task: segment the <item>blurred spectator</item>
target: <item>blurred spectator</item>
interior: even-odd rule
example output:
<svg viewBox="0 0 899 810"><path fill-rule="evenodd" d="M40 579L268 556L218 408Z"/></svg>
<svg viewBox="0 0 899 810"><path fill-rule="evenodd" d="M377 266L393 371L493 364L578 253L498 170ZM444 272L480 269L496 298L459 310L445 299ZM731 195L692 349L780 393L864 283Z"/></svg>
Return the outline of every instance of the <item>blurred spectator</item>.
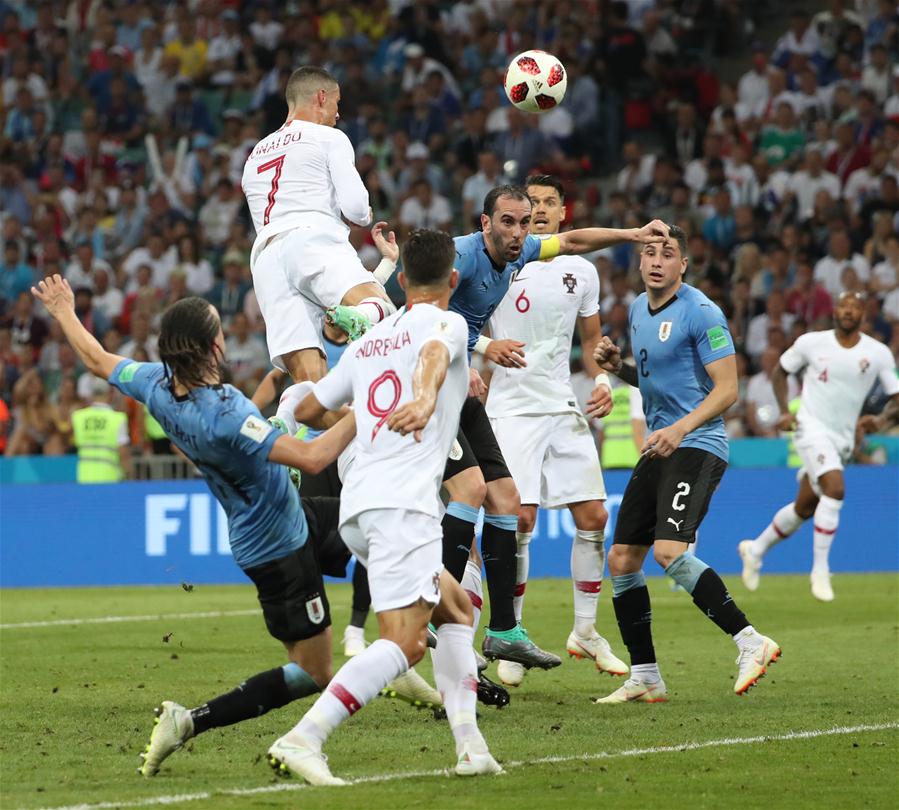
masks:
<svg viewBox="0 0 899 810"><path fill-rule="evenodd" d="M886 235L883 242L882 259L873 266L871 276L871 289L878 297L883 298L899 285L899 234L891 230Z"/></svg>
<svg viewBox="0 0 899 810"><path fill-rule="evenodd" d="M6 311L17 299L21 293L30 291L31 286L36 282L34 269L22 261L20 243L14 239L8 239L4 246L3 262L0 266L0 313Z"/></svg>
<svg viewBox="0 0 899 810"><path fill-rule="evenodd" d="M242 202L238 197L229 178L223 176L217 183L215 194L201 207L199 215L199 222L203 228L204 235L210 244L218 248L223 246L228 237L231 226L235 221Z"/></svg>
<svg viewBox="0 0 899 810"><path fill-rule="evenodd" d="M818 261L814 269L814 279L821 283L832 297L836 298L844 289L841 278L844 269L847 265L853 267L859 279L866 282L869 278L870 270L867 262L861 254L852 252L849 234L845 229L839 228L830 233L828 254Z"/></svg>
<svg viewBox="0 0 899 810"><path fill-rule="evenodd" d="M777 424L780 417L780 411L770 378L772 372L779 362L779 355L775 349L767 348L760 357L760 371L749 379L746 394L745 418L751 436L774 438L779 435ZM789 375L787 398L789 402L798 395L799 387L794 375Z"/></svg>
<svg viewBox="0 0 899 810"><path fill-rule="evenodd" d="M783 292L773 291L766 297L765 312L756 316L750 320L746 337L745 349L747 353L754 362L758 361L767 346L769 330L773 327L777 327L785 334L789 333L796 316L786 311L785 297Z"/></svg>
<svg viewBox="0 0 899 810"><path fill-rule="evenodd" d="M206 297L218 309L224 329L230 328L231 320L234 315L243 311L244 300L251 286L244 280L244 257L239 251L228 251L223 258L223 279L213 286Z"/></svg>
<svg viewBox="0 0 899 810"><path fill-rule="evenodd" d="M158 362L159 360L157 336L151 333L151 317L143 311L135 311L130 318L130 324L129 339L121 345L120 352L123 357L133 358L138 350L142 350L147 356L150 362Z"/></svg>
<svg viewBox="0 0 899 810"><path fill-rule="evenodd" d="M97 339L101 339L111 325L103 312L93 309L93 293L90 287L79 287L74 290L75 310L76 315L88 331Z"/></svg>
<svg viewBox="0 0 899 810"><path fill-rule="evenodd" d="M802 170L792 173L787 192L795 196L799 219L804 220L809 219L813 213L815 196L820 189L826 190L833 200L840 197L841 184L837 175L825 170L823 157L820 151L816 149L807 149Z"/></svg>
<svg viewBox="0 0 899 810"><path fill-rule="evenodd" d="M501 173L499 162L494 152L487 149L478 154L478 172L466 179L462 187L463 215L463 222L466 229L479 229L484 200L487 194L493 187L508 183L509 179Z"/></svg>
<svg viewBox="0 0 899 810"><path fill-rule="evenodd" d="M14 386L12 398L13 429L8 441L5 452L5 456L36 455L59 455L65 451L65 445L58 436L56 428L56 415L53 406L48 402L38 369L32 369L20 377Z"/></svg>
<svg viewBox="0 0 899 810"><path fill-rule="evenodd" d="M48 327L45 321L34 313L35 301L30 292L20 292L12 308L0 318L0 328L9 330L13 347L23 347L28 349L29 357L32 361L36 360L41 346L48 334Z"/></svg>
<svg viewBox="0 0 899 810"><path fill-rule="evenodd" d="M229 336L226 341L226 354L234 385L250 395L265 375L270 365L268 353L265 343L259 336L251 332L249 318L242 312L236 312L232 318Z"/></svg>
<svg viewBox="0 0 899 810"><path fill-rule="evenodd" d="M806 260L801 260L797 265L793 284L787 291L787 310L815 328L817 324L824 323L831 317L833 308L832 299L826 288L815 280L813 266Z"/></svg>
<svg viewBox="0 0 899 810"><path fill-rule="evenodd" d="M427 179L419 179L413 184L410 195L403 203L399 210L400 238L406 237L412 229L421 228L429 228L447 231L451 230L452 213L448 200L441 195L435 193Z"/></svg>

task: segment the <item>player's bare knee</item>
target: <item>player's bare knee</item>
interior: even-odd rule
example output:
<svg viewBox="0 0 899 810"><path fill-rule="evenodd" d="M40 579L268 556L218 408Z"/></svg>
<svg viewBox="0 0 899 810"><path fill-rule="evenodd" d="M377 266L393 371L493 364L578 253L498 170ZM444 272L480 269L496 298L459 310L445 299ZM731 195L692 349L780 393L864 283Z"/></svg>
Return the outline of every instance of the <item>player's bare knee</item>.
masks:
<svg viewBox="0 0 899 810"><path fill-rule="evenodd" d="M608 514L601 501L591 501L579 505L572 511L576 528L582 531L604 531L606 525L608 521Z"/></svg>
<svg viewBox="0 0 899 810"><path fill-rule="evenodd" d="M675 551L663 545L656 543L653 548L653 556L655 560L662 568L667 568L676 559L684 553L680 550Z"/></svg>
<svg viewBox="0 0 899 810"><path fill-rule="evenodd" d="M521 508L520 497L516 486L511 478L503 478L487 483L486 498L484 504L487 511L492 514L509 515L519 514Z"/></svg>
<svg viewBox="0 0 899 810"><path fill-rule="evenodd" d="M534 505L522 505L519 511L517 529L521 533L532 533L536 525L537 515L537 507Z"/></svg>
<svg viewBox="0 0 899 810"><path fill-rule="evenodd" d="M487 495L487 485L479 468L473 467L460 472L443 483L446 488L451 500L465 504L479 509L483 505Z"/></svg>
<svg viewBox="0 0 899 810"><path fill-rule="evenodd" d="M826 484L822 484L821 489L823 495L832 499L840 501L844 500L845 494L845 484L840 480L839 482L829 482Z"/></svg>

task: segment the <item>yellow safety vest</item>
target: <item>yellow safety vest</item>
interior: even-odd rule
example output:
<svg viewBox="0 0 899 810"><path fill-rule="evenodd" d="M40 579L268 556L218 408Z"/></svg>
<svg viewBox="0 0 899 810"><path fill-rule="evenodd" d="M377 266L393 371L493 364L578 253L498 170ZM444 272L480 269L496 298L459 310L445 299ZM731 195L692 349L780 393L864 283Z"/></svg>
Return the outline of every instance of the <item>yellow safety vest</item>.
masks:
<svg viewBox="0 0 899 810"><path fill-rule="evenodd" d="M795 432L791 432L784 434L788 439L788 451L787 466L793 468L798 468L803 466L803 462L796 450L794 441L795 437ZM790 413L795 415L798 411L801 403L801 398L797 397L788 402L788 406Z"/></svg>
<svg viewBox="0 0 899 810"><path fill-rule="evenodd" d="M73 412L72 419L74 442L78 452L77 479L79 483L101 483L118 482L124 477L119 454L119 435L127 418L125 414L108 408L90 406Z"/></svg>
<svg viewBox="0 0 899 810"><path fill-rule="evenodd" d="M167 438L167 435L158 421L154 418L144 404L144 429L146 437L153 441Z"/></svg>
<svg viewBox="0 0 899 810"><path fill-rule="evenodd" d="M633 440L630 411L630 386L622 385L612 390L612 398L613 406L610 414L603 419L603 436L601 460L603 469L625 468L629 469L634 467L640 458Z"/></svg>

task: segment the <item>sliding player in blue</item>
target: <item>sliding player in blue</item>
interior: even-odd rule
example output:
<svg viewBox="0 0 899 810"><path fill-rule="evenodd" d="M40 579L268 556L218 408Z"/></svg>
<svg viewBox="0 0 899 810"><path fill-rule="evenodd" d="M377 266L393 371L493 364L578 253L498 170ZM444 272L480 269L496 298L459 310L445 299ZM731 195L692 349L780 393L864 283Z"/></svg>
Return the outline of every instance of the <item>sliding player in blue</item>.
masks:
<svg viewBox="0 0 899 810"><path fill-rule="evenodd" d="M145 777L155 775L162 761L188 739L204 731L255 717L305 696L320 692L332 678L330 614L321 572L340 574L350 555L337 533L338 499L301 499L289 478L287 466L316 474L334 460L355 436L355 418L350 414L316 440L307 443L282 434L262 418L256 406L233 386L222 384L225 342L218 313L210 303L195 297L180 300L163 314L158 348L163 363L140 363L106 352L77 319L71 286L58 275L44 279L32 291L62 327L63 332L87 369L146 405L176 446L197 466L227 514L230 545L235 561L255 584L269 634L283 642L289 663L252 676L237 688L192 710L171 701L163 701L140 771Z"/></svg>

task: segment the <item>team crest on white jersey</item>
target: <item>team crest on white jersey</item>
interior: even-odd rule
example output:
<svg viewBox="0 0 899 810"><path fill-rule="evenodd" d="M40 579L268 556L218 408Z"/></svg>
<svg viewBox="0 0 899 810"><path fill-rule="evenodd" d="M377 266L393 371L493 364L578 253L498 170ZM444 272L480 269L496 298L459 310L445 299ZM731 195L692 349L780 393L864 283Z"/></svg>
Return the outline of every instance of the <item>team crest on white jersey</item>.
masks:
<svg viewBox="0 0 899 810"><path fill-rule="evenodd" d="M668 340L670 336L672 328L672 321L663 321L659 327L658 337L661 342L664 342Z"/></svg>
<svg viewBox="0 0 899 810"><path fill-rule="evenodd" d="M859 363L860 370L863 375L869 369L871 364L867 358L862 358Z"/></svg>
<svg viewBox="0 0 899 810"><path fill-rule="evenodd" d="M310 621L314 624L319 624L323 621L325 614L322 597L321 596L317 596L306 602L307 615Z"/></svg>
<svg viewBox="0 0 899 810"><path fill-rule="evenodd" d="M562 282L566 288L566 292L569 294L574 294L577 286L577 278L571 273L566 273L562 278Z"/></svg>

